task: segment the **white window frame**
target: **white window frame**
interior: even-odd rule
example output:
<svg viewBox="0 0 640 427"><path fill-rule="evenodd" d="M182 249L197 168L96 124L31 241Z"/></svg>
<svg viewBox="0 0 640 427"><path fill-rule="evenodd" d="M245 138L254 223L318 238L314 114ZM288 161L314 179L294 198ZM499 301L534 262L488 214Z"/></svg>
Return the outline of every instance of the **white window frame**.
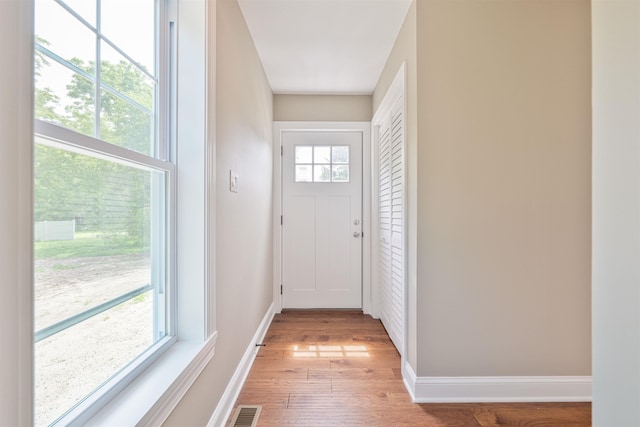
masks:
<svg viewBox="0 0 640 427"><path fill-rule="evenodd" d="M92 396L65 417L64 423L70 425L100 424L105 425L160 425L166 419L213 356L217 337L215 317L215 123L215 31L216 7L205 0L165 0L167 16L180 16L180 25L174 20L165 36L174 49L165 66L175 71L177 77L169 91L171 110L176 114L167 132L176 142L170 155L176 165L168 166L160 160L151 160L153 167L172 170L174 178L171 182L175 187L175 220L170 222L169 235L175 237L176 255L173 281L178 299L170 314L174 323L174 334L154 346L155 353L142 364L132 364L124 374L128 376L127 381L120 381L105 394ZM49 132L42 127L55 126L55 132L74 132L54 125L36 121L36 132ZM124 149L108 144L110 157L118 158ZM139 162L138 154L128 152L127 161ZM32 372L23 371L24 383L30 384ZM88 145L106 143L88 137ZM68 141L68 135L62 135L61 140ZM28 0L31 6L31 14L34 0ZM147 162L149 156L141 154ZM28 247L33 250L33 241ZM33 339L25 336L23 340Z"/></svg>
<svg viewBox="0 0 640 427"><path fill-rule="evenodd" d="M168 148L173 143L168 141L170 126L158 126L158 122L171 123L168 107L170 97L165 95L170 90L172 77L168 64L171 49L170 40L165 34L169 29L169 11L163 7L167 3L163 0L155 0L156 20L154 33L156 54L156 76L146 73L156 81L152 120L154 124L152 133L154 142L151 157L41 120L34 121L34 132L37 144L46 144L60 149L119 163L131 167L161 172L166 176L162 206L155 206L152 213L165 212L163 224L158 224L160 229L151 230L152 234L160 234L160 248L152 247L152 272L157 286L154 290L154 343L103 384L91 392L56 420L53 425L67 425L84 421L96 412L117 394L175 342L176 323L172 311L176 295L173 277L175 266L175 227L170 226L174 221L176 209L175 201L176 197L175 165L171 161ZM100 11L99 6L97 28L90 26L99 43L96 47L96 64L100 63L100 42L105 41L135 65L140 66L117 46L105 39L100 31ZM100 127L100 95L103 84L98 67L95 77L96 100L94 133L98 136ZM76 12L64 4L59 4L78 20L84 22ZM62 60L53 53L44 53L54 61ZM122 101L136 105L126 97ZM158 270L166 273L158 275ZM157 95L162 96L160 103ZM158 191L152 187L152 192Z"/></svg>

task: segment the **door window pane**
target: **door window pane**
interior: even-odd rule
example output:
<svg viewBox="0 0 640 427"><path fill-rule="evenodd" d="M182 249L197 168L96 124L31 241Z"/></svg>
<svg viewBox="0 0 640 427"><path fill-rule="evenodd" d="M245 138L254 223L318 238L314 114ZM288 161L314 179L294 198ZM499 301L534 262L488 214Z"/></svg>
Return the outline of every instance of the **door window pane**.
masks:
<svg viewBox="0 0 640 427"><path fill-rule="evenodd" d="M326 164L331 163L331 146L314 146L314 164Z"/></svg>
<svg viewBox="0 0 640 427"><path fill-rule="evenodd" d="M347 165L333 165L332 168L332 181L335 182L349 182L349 166Z"/></svg>
<svg viewBox="0 0 640 427"><path fill-rule="evenodd" d="M312 170L312 165L296 165L295 176L295 182L311 182L313 181Z"/></svg>
<svg viewBox="0 0 640 427"><path fill-rule="evenodd" d="M332 163L349 163L349 146L333 146L332 149Z"/></svg>
<svg viewBox="0 0 640 427"><path fill-rule="evenodd" d="M313 147L309 146L295 146L295 164L313 164Z"/></svg>
<svg viewBox="0 0 640 427"><path fill-rule="evenodd" d="M331 170L329 165L314 165L314 182L330 182L331 180Z"/></svg>

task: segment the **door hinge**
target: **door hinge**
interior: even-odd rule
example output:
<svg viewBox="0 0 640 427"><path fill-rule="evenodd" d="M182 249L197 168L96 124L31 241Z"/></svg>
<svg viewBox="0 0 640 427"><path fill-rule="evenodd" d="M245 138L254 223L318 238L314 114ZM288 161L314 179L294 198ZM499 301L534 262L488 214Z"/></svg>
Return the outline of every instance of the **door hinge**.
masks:
<svg viewBox="0 0 640 427"><path fill-rule="evenodd" d="M283 146L281 146L281 156L283 156Z"/></svg>
<svg viewBox="0 0 640 427"><path fill-rule="evenodd" d="M280 294L283 295L283 285L281 284L280 290Z"/></svg>
<svg viewBox="0 0 640 427"><path fill-rule="evenodd" d="M281 215L281 225L283 225L283 215Z"/></svg>

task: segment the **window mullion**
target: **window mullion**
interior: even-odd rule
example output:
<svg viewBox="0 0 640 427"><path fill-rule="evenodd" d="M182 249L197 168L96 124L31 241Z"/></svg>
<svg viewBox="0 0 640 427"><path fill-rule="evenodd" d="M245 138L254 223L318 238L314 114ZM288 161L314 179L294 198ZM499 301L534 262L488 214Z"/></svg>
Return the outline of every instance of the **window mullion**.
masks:
<svg viewBox="0 0 640 427"><path fill-rule="evenodd" d="M79 21L89 29L94 32L98 31L95 27L87 21L79 14L65 3L64 1L58 0L54 0L55 2L72 15Z"/></svg>
<svg viewBox="0 0 640 427"><path fill-rule="evenodd" d="M107 37L100 32L101 40L108 44L112 48L121 55L129 61L140 71L155 82L157 81L156 77L143 67L139 62L135 60L117 45L114 43Z"/></svg>
<svg viewBox="0 0 640 427"><path fill-rule="evenodd" d="M152 285L145 285L121 295L108 301L96 306L35 332L35 343L36 343L58 333L100 314L151 290L152 290Z"/></svg>
<svg viewBox="0 0 640 427"><path fill-rule="evenodd" d="M110 85L106 83L101 83L102 89L123 101L142 111L147 114L152 115L153 111L149 110L149 109L125 94L121 93ZM151 152L155 155L156 153ZM155 157L160 157L159 155Z"/></svg>
<svg viewBox="0 0 640 427"><path fill-rule="evenodd" d="M56 54L46 47L36 43L35 45L35 49L43 54L57 63L65 67L82 76L88 80L93 82L95 78L95 71L93 75L84 70L80 68L76 65L70 62Z"/></svg>
<svg viewBox="0 0 640 427"><path fill-rule="evenodd" d="M96 42L96 61L94 69L95 69L95 111L95 120L94 118L95 127L94 134L96 138L101 139L101 110L102 106L101 91L101 17L101 0L96 0L96 25L97 29Z"/></svg>

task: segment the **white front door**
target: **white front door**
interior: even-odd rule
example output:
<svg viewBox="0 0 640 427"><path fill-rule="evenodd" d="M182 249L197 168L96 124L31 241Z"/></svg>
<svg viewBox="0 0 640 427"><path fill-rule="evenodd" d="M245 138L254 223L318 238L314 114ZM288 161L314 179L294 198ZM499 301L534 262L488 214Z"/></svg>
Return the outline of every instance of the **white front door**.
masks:
<svg viewBox="0 0 640 427"><path fill-rule="evenodd" d="M363 133L355 131L284 131L281 139L283 150L282 173L283 190L282 205L283 222L282 227L282 277L283 281L282 308L362 308L362 155Z"/></svg>

